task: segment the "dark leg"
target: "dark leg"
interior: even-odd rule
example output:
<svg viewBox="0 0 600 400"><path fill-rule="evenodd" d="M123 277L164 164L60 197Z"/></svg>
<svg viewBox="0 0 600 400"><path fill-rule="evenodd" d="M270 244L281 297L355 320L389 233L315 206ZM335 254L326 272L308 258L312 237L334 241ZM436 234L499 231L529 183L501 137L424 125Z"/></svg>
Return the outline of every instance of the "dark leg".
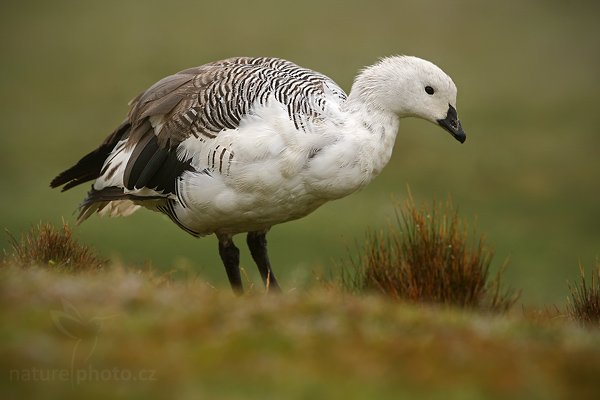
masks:
<svg viewBox="0 0 600 400"><path fill-rule="evenodd" d="M266 232L248 232L247 241L252 257L257 265L264 283L268 291L280 292L281 290L272 271L267 252L267 247Z"/></svg>
<svg viewBox="0 0 600 400"><path fill-rule="evenodd" d="M219 253L226 270L227 275L231 286L234 292L239 295L243 293L243 288L240 274L239 263L239 251L230 236L218 236L219 242Z"/></svg>

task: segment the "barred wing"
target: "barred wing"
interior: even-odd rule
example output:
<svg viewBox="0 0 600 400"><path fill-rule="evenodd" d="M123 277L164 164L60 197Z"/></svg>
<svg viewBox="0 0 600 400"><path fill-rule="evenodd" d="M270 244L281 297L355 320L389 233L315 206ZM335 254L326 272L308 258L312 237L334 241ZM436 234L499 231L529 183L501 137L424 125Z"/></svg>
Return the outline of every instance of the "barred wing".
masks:
<svg viewBox="0 0 600 400"><path fill-rule="evenodd" d="M175 149L181 142L192 136L207 141L215 138L221 130L236 129L255 104L265 104L271 96L286 106L291 123L298 129L306 129L305 122L318 120L322 115L326 102L332 98L341 101L346 100L346 94L338 85L326 76L282 59L239 57L224 60L185 70L163 79L132 100L128 120L132 124L127 146L135 146L125 169L124 182L126 189L157 188L170 193L175 184L164 180L174 180L183 171L190 168L189 160L178 160ZM160 172L168 162L171 173Z"/></svg>

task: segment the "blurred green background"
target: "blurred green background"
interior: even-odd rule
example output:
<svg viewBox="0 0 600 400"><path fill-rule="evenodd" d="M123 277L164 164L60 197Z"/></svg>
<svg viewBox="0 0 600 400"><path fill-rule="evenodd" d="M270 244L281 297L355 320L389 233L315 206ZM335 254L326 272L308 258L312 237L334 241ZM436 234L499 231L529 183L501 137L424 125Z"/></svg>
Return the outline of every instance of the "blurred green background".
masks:
<svg viewBox="0 0 600 400"><path fill-rule="evenodd" d="M328 271L364 238L364 230L384 228L394 217L392 198L403 200L409 184L417 203L452 198L464 218L474 221L496 251L495 266L510 259L506 283L523 290L522 301L528 304L565 303L567 292L566 281L577 279L579 262L589 269L600 252L600 116L598 94L600 87L600 3L591 1L431 1L209 1L25 1L3 3L0 19L0 115L0 225L17 235L39 221L74 222L74 210L88 188L78 188L64 194L48 189L50 179L97 145L125 116L128 100L165 75L214 60L237 55L279 56L329 75L348 91L356 71L383 56L403 53L430 59L452 76L459 89L458 110L469 138L462 146L442 130L421 120L403 120L392 160L381 176L362 192L327 205L305 219L274 227L270 236L270 249L276 273L286 288L301 287ZM75 230L82 241L98 248L107 257L142 264L148 261L162 270L192 269L217 286L226 282L213 237L195 240L159 215L143 210L126 219L93 218ZM240 236L244 266L253 280L260 283Z"/></svg>

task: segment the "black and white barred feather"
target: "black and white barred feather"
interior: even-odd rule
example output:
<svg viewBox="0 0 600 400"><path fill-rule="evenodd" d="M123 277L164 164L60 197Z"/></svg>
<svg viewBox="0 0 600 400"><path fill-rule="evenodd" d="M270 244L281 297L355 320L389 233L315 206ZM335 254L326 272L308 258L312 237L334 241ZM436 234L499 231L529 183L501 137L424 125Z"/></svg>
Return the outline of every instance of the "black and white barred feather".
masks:
<svg viewBox="0 0 600 400"><path fill-rule="evenodd" d="M121 198L139 202L145 199L143 195L138 195L126 192L146 188L155 192L147 199L154 201L160 196L176 195L176 181L186 171L191 171L190 159L181 159L181 154L176 151L181 142L191 137L207 142L215 138L223 130L236 129L256 105L265 105L270 99L274 99L286 107L289 118L297 129L306 130L306 122L317 122L322 116L328 99L332 96L340 101L346 100L346 94L336 83L326 76L283 59L271 58L235 57L184 70L159 81L131 101L128 116L121 126L107 138L100 148L88 154L76 165L60 174L51 183L52 188L64 185L64 190L102 176L110 178L110 174L119 169L120 165L113 161L118 150L127 148L132 149L123 174L123 187L93 187L80 208L84 220L95 208L99 212L108 202ZM225 156L224 148L219 154L220 162ZM168 206L159 209L167 214ZM214 168L215 152L211 161Z"/></svg>
<svg viewBox="0 0 600 400"><path fill-rule="evenodd" d="M324 109L327 95L332 94L343 101L347 97L342 89L329 78L324 75L282 59L266 58L236 57L185 70L165 78L155 84L132 101L128 119L134 123L134 132L144 131L143 124L151 116L164 115L166 120L157 134L160 145L170 145L182 141L191 136L213 138L223 129L235 129L256 104L264 105L271 96L287 107L288 114L297 129L302 129L304 120L318 119Z"/></svg>

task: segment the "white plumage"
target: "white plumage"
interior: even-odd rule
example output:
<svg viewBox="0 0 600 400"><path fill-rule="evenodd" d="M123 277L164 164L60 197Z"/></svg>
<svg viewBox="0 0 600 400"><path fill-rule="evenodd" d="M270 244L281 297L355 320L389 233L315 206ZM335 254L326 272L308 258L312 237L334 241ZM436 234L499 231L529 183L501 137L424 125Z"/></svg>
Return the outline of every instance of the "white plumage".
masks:
<svg viewBox="0 0 600 400"><path fill-rule="evenodd" d="M239 273L239 253L232 240L232 235L249 231L248 244L265 282L270 288L278 288L266 252L266 232L274 225L305 216L326 202L343 197L363 187L379 174L391 157L400 117L415 116L440 124L462 143L466 138L456 114L456 86L446 74L430 62L415 57L397 56L384 59L361 72L356 78L349 96L328 77L281 59L240 57L211 63L166 77L131 101L129 116L99 147L53 180L51 187L64 186L63 191L88 180L96 180L81 207L79 222L98 211L101 215L129 215L141 206L165 213L184 230L196 236L215 234L219 237L219 250L233 288L241 292Z"/></svg>

